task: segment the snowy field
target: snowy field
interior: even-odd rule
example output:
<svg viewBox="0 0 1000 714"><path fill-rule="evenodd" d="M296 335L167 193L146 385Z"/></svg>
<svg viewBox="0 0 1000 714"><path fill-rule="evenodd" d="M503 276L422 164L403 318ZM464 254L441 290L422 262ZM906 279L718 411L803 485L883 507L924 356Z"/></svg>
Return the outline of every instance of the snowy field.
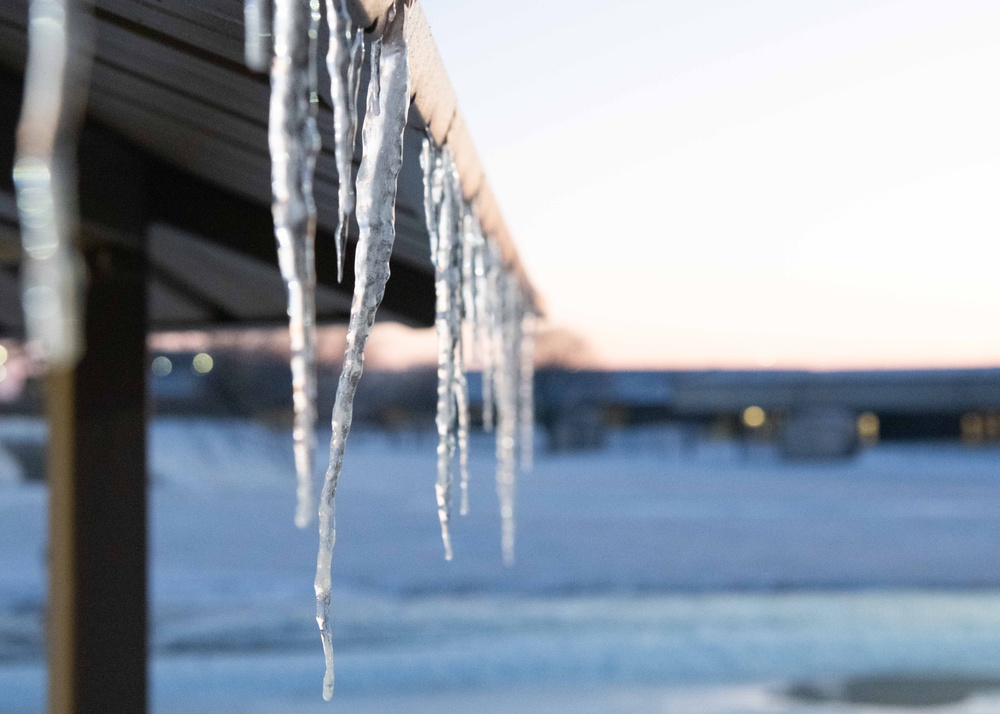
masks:
<svg viewBox="0 0 1000 714"><path fill-rule="evenodd" d="M920 677L922 713L965 714L1000 710L1000 450L920 445L878 447L849 462L785 463L765 448L706 443L684 452L676 435L666 430L624 431L602 452L570 456L539 455L534 473L522 478L518 493L518 563L508 570L501 565L490 439L474 438L472 514L455 522L455 561L443 562L434 502L434 436L429 433L398 436L353 433L338 499L338 540L334 558L337 691L332 707L319 697L323 665L312 600L316 531L295 529L290 439L286 431L244 421L157 420L152 431L153 711L159 714L263 712L676 712L680 714L853 714L907 711L895 690L915 691L903 677ZM40 424L10 419L0 422L0 713L43 712L44 487L20 482L17 462L1 448L5 439L41 439Z"/></svg>

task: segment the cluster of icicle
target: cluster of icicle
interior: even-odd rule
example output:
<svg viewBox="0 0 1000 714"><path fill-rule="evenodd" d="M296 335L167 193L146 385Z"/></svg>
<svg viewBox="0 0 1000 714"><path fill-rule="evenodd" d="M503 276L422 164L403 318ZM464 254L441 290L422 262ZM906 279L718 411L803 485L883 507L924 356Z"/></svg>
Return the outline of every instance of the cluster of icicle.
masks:
<svg viewBox="0 0 1000 714"><path fill-rule="evenodd" d="M312 481L315 466L316 380L315 355L315 256L316 211L312 187L316 163L321 146L317 123L318 94L317 81L317 43L321 17L319 0L274 0L273 27L264 0L245 0L246 39L244 56L249 67L263 69L268 55L267 36L273 36L269 138L272 167L273 214L280 268L287 287L294 411L293 441L298 487L296 524L304 528L311 522L313 510ZM326 7L330 39L327 60L333 99L335 154L339 176L339 209L337 235L338 279L342 279L345 243L355 199L352 164L357 128L357 99L363 56L363 33L350 19L345 0L327 0Z"/></svg>
<svg viewBox="0 0 1000 714"><path fill-rule="evenodd" d="M348 327L346 352L333 409L330 460L323 484L319 508L320 538L315 585L317 600L317 619L321 632L327 663L323 693L328 700L333 692L332 634L329 619L332 551L335 540L335 492L342 467L347 439L351 424L353 399L362 373L365 345L373 326L389 275L389 266L395 235L395 208L397 179L403 156L403 135L410 103L410 84L406 41L404 33L406 5L397 2L390 9L383 33L373 40L365 123L362 132L363 154L358 173L356 214L359 230L355 262L355 284Z"/></svg>
<svg viewBox="0 0 1000 714"><path fill-rule="evenodd" d="M315 583L318 622L326 659L323 695L330 700L334 687L332 633L329 616L331 596L331 560L335 537L335 495L352 419L353 399L362 373L365 347L384 293L395 234L396 179L402 164L403 135L411 99L404 30L406 5L399 0L391 6L380 33L372 42L366 116L362 133L363 153L355 184L352 174L353 151L357 132L357 100L363 56L363 34L349 16L345 0L327 0L326 7L330 38L327 61L333 100L336 161L340 178L337 232L338 279L342 279L345 246L351 213L356 213L359 235L355 261L355 281L344 362L333 409L330 463L323 483L318 510L320 538ZM269 140L272 162L273 213L280 266L287 287L292 355L295 460L299 486L296 523L303 527L311 521L316 419L315 316L315 260L316 209L311 188L320 144L317 128L317 42L321 11L318 0L274 0ZM262 46L268 20L262 0L247 0L244 10L247 21L246 60L251 67L261 67L265 50Z"/></svg>
<svg viewBox="0 0 1000 714"><path fill-rule="evenodd" d="M448 526L457 452L461 489L461 513L468 511L469 396L465 373L464 334L472 336L473 357L483 369L484 425L497 435L497 483L502 519L502 550L505 562L513 562L514 540L513 504L518 451L522 468L530 468L532 443L533 310L516 275L505 266L496 243L485 237L472 205L465 200L451 153L426 140L423 152L427 219L436 278L439 373L437 426L440 439L436 491L446 558L453 557ZM339 174L338 278L342 278L344 248L350 215L355 212L359 229L354 287L344 361L333 408L330 459L318 505L320 539L315 584L318 623L326 659L323 696L330 700L334 684L331 622L331 558L335 540L335 496L352 420L353 400L363 370L364 350L384 294L395 235L396 182L402 164L403 138L411 97L405 29L407 2L395 0L371 45L362 156L355 185L351 172L357 125L357 99L363 50L362 33L348 15L346 0L326 0L330 37L328 58L335 131L335 156ZM281 268L288 292L295 418L293 439L299 488L296 523L303 527L310 521L315 442L315 263L316 208L312 196L312 180L320 147L317 126L317 35L322 12L318 0L275 0L272 26L263 0L246 0L246 62L257 69L266 64L268 27L273 37L269 139L272 161L273 214Z"/></svg>
<svg viewBox="0 0 1000 714"><path fill-rule="evenodd" d="M481 369L483 426L496 432L497 486L502 525L502 552L505 563L514 563L514 500L517 469L530 470L533 445L534 309L516 274L505 266L496 242L485 237L473 204L465 198L450 148L437 146L429 136L424 142L421 157L425 180L425 212L435 273L438 376L436 427L438 432L436 493L445 558L452 559L450 528L452 489L456 479L456 454L460 494L460 514L468 513L469 455L469 397L465 366L466 340L471 340L471 355Z"/></svg>
<svg viewBox="0 0 1000 714"><path fill-rule="evenodd" d="M22 276L22 298L29 348L48 367L69 367L83 352L81 318L84 265L74 242L78 223L75 186L75 160L76 136L82 108L89 64L87 13L72 0L31 0L24 93L16 143L17 154L13 173L25 260Z"/></svg>

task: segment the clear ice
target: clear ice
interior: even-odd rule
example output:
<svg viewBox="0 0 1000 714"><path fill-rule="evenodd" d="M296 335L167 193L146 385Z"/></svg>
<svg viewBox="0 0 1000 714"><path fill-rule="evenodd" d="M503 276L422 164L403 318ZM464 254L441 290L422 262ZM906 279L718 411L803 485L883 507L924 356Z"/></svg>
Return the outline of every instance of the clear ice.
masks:
<svg viewBox="0 0 1000 714"><path fill-rule="evenodd" d="M503 560L506 565L514 564L515 530L514 507L517 467L515 455L517 446L518 428L518 395L520 359L520 297L517 277L510 272L504 271L499 276L498 310L496 316L500 338L495 371L495 395L497 415L496 434L496 485L501 517L501 547Z"/></svg>
<svg viewBox="0 0 1000 714"><path fill-rule="evenodd" d="M425 175L425 213L431 246L431 257L435 270L436 315L435 320L438 348L438 375L436 424L438 433L436 497L446 560L453 558L449 527L452 489L455 478L455 455L457 449L461 496L460 513L468 513L469 396L464 363L464 321L472 309L470 286L464 279L472 270L466 230L470 208L464 201L459 176L450 150L447 146L439 150L428 136L424 142L421 160Z"/></svg>
<svg viewBox="0 0 1000 714"><path fill-rule="evenodd" d="M311 521L313 509L312 481L316 448L315 287L316 280L314 252L316 213L312 190L315 166L320 147L320 137L317 127L316 42L320 19L319 0L275 0L274 25L274 54L271 71L271 93L268 137L272 164L272 208L280 269L287 288L294 412L293 443L298 486L295 523L303 528Z"/></svg>
<svg viewBox="0 0 1000 714"><path fill-rule="evenodd" d="M438 435L437 458L437 476L435 491L442 538L446 560L452 560L452 550L449 527L450 513L450 495L452 480L452 466L455 444L452 427L455 417L451 386L454 374L452 335L449 322L451 294L448 271L450 250L450 187L446 176L445 155L429 138L425 138L422 149L421 162L425 176L424 188L425 214L430 242L431 261L435 270L435 324L437 339L438 373L436 417L435 421Z"/></svg>
<svg viewBox="0 0 1000 714"><path fill-rule="evenodd" d="M453 347L450 357L452 364L452 391L456 413L456 436L458 445L461 501L460 512L463 516L468 513L469 455L469 393L464 361L465 338L464 321L472 301L466 302L467 291L465 280L467 261L464 254L466 242L464 233L465 219L468 209L464 201L459 175L450 151L447 149L447 178L449 182L453 219L451 230L449 259L450 297L449 327L453 336Z"/></svg>
<svg viewBox="0 0 1000 714"><path fill-rule="evenodd" d="M479 315L477 295L477 285L475 269L477 254L481 248L482 238L478 220L472 205L467 202L463 202L462 225L462 253L463 259L462 270L464 319L469 323L473 361L479 361L478 337L479 333Z"/></svg>
<svg viewBox="0 0 1000 714"><path fill-rule="evenodd" d="M482 396L482 417L484 430L492 431L494 427L494 380L497 343L495 338L498 283L500 263L495 243L486 242L477 255L476 270L479 323L478 350L481 362Z"/></svg>
<svg viewBox="0 0 1000 714"><path fill-rule="evenodd" d="M270 20L268 12L270 5L269 0L245 0L244 5L244 61L249 68L260 71L266 69L271 50L270 43Z"/></svg>
<svg viewBox="0 0 1000 714"><path fill-rule="evenodd" d="M459 177L449 147L437 147L428 135L420 157L424 173L424 206L435 274L438 374L436 426L438 434L436 496L446 560L453 557L449 526L456 449L461 477L461 514L468 513L468 453L469 431L468 390L464 364L464 344L467 336L472 340L474 355L482 371L483 428L496 430L497 486L502 526L502 554L506 564L514 563L514 497L518 470L527 471L532 467L534 404L533 400L535 311L531 299L523 293L518 275L505 265L496 242L486 238L472 205L463 198Z"/></svg>
<svg viewBox="0 0 1000 714"><path fill-rule="evenodd" d="M364 48L362 31L352 20L349 14L346 0L326 0L327 15L330 39L326 61L331 81L335 142L334 146L338 177L338 222L335 236L337 255L338 281L342 281L343 277L345 247L349 230L349 219L355 208L356 198L352 169L357 127L357 102Z"/></svg>
<svg viewBox="0 0 1000 714"><path fill-rule="evenodd" d="M81 318L83 281L83 264L74 244L77 223L75 193L75 136L83 102L79 87L85 87L90 56L78 50L86 19L71 0L31 0L29 15L28 48L23 100L16 140L16 156L13 174L25 259L22 275L22 298L29 349L49 367L71 366L83 351Z"/></svg>
<svg viewBox="0 0 1000 714"><path fill-rule="evenodd" d="M319 546L315 584L317 603L317 620L327 661L322 694L327 701L332 698L334 683L332 634L329 616L331 596L331 561L335 538L335 493L343 463L346 441L351 425L353 400L363 369L364 351L389 275L389 262L395 237L395 205L397 177L402 164L403 136L410 103L410 87L405 34L405 3L397 0L390 8L383 36L374 41L382 46L380 53L372 52L370 62L378 62L378 70L372 68L372 82L379 82L379 91L369 85L367 111L362 132L363 153L357 181L357 214L359 237L355 261L355 281L344 361L333 409L330 464L325 477L319 504Z"/></svg>
<svg viewBox="0 0 1000 714"><path fill-rule="evenodd" d="M522 472L530 472L533 467L534 406L534 351L535 317L533 310L523 301L521 307L520 353L518 407L520 468Z"/></svg>

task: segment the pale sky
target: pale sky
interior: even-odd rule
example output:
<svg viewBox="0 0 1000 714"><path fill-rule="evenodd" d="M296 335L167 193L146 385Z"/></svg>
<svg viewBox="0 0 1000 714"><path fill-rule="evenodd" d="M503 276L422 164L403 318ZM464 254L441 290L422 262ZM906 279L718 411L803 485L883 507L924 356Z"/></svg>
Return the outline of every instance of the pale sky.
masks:
<svg viewBox="0 0 1000 714"><path fill-rule="evenodd" d="M1000 104L1000 3L995 0L709 0L666 1L526 0L421 0L471 132L526 267L544 297L551 321L582 333L603 365L632 366L848 368L852 367L1000 365Z"/></svg>

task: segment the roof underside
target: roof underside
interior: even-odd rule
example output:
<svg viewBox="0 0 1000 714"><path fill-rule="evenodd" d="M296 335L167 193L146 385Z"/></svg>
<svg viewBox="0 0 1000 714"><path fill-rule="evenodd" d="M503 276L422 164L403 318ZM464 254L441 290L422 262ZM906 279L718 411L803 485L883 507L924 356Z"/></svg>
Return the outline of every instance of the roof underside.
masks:
<svg viewBox="0 0 1000 714"><path fill-rule="evenodd" d="M116 154L137 165L145 187L143 222L150 260L150 315L153 329L196 328L221 324L266 324L286 321L284 288L278 271L270 213L270 164L267 151L268 77L243 66L243 14L241 0L97 0L94 11L95 53L79 160L83 235L121 241L133 239L101 219L108 192L118 190ZM17 335L22 330L15 267L19 256L16 215L10 171L26 49L27 0L4 0L0 12L0 334ZM406 130L403 166L398 183L397 232L392 272L380 316L414 325L433 323L433 276L423 212L422 175L418 159L425 122L414 110ZM318 319L339 322L347 317L353 285L353 247L349 247L344 285L337 285L333 233L336 224L337 190L328 81L321 61L319 126L325 144L316 169L315 191L320 233L317 238ZM351 242L357 241L357 225L351 224ZM360 133L354 164L360 161Z"/></svg>

